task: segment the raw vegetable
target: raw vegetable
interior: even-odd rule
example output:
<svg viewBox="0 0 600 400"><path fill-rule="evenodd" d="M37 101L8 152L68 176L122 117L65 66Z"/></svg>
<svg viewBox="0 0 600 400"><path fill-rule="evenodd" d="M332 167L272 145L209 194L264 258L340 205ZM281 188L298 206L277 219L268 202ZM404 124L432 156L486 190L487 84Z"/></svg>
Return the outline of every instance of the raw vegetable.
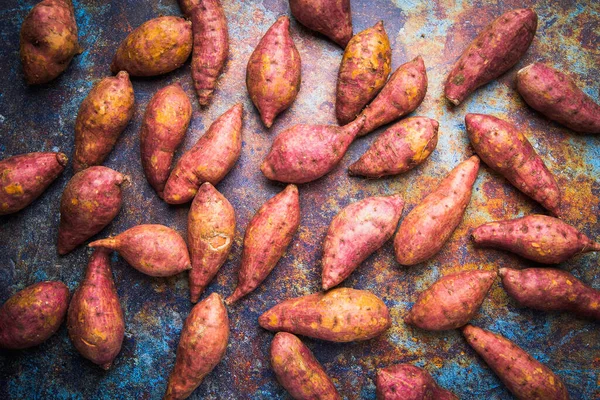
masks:
<svg viewBox="0 0 600 400"><path fill-rule="evenodd" d="M440 387L426 370L417 367L409 364L397 364L377 371L376 386L377 400L458 400L458 397L451 392Z"/></svg>
<svg viewBox="0 0 600 400"><path fill-rule="evenodd" d="M353 35L352 20L350 0L289 0L290 7L292 15L303 25L312 30L320 33L326 36L335 42L344 49Z"/></svg>

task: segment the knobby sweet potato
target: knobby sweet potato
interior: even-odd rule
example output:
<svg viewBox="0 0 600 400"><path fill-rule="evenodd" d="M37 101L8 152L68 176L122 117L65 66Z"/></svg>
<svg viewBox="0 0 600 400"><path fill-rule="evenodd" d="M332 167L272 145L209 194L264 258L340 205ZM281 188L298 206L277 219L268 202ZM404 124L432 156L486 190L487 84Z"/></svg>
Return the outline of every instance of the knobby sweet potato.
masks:
<svg viewBox="0 0 600 400"><path fill-rule="evenodd" d="M344 49L353 35L352 20L350 0L289 0L290 9L292 14L301 24L310 29L326 36L335 42Z"/></svg>
<svg viewBox="0 0 600 400"><path fill-rule="evenodd" d="M426 370L420 368L409 364L397 364L377 371L376 384L376 390L377 400L458 400L458 397L451 392L440 387Z"/></svg>

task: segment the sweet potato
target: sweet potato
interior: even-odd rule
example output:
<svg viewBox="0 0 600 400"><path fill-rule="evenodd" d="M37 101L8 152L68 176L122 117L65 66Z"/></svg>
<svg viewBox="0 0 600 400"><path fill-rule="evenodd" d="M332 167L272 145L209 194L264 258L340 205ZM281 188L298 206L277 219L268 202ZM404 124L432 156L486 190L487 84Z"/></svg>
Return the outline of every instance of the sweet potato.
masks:
<svg viewBox="0 0 600 400"><path fill-rule="evenodd" d="M490 168L504 176L508 181L525 194L533 199L555 215L560 214L561 196L556 180L525 136L515 127L511 124L498 118L489 115L475 114L467 114L465 118L467 130L471 144L479 156Z"/></svg>
<svg viewBox="0 0 600 400"><path fill-rule="evenodd" d="M541 63L534 63L520 70L517 74L517 89L527 104L547 117L577 132L600 134L600 105L596 103L578 87L572 78L559 71Z"/></svg>
<svg viewBox="0 0 600 400"><path fill-rule="evenodd" d="M329 291L286 300L273 307L259 317L259 325L265 329L273 331L282 331L333 342L347 342L371 339L385 332L391 325L391 321L388 309L381 299L370 292L348 288L335 288Z"/></svg>
<svg viewBox="0 0 600 400"><path fill-rule="evenodd" d="M436 189L431 193L403 219L394 240L396 259L402 265L408 266L417 264L427 260L439 252L461 221L470 200L473 185L477 176L480 162L478 156L473 156L455 167Z"/></svg>
<svg viewBox="0 0 600 400"><path fill-rule="evenodd" d="M234 209L226 198L208 182L201 185L193 201L188 214L188 224L187 235L192 267L189 276L189 284L191 301L195 303L226 260L233 242L235 233L236 221Z"/></svg>
<svg viewBox="0 0 600 400"><path fill-rule="evenodd" d="M232 304L258 287L273 269L285 252L299 226L300 220L300 213L298 189L295 185L288 185L284 190L264 203L249 223L245 233L241 265L239 273L237 286L233 294L226 299L226 304Z"/></svg>
<svg viewBox="0 0 600 400"><path fill-rule="evenodd" d="M0 215L5 215L17 212L26 207L42 194L46 189L62 172L67 164L68 160L67 156L62 153L44 152L34 152L8 157L0 162Z"/></svg>
<svg viewBox="0 0 600 400"><path fill-rule="evenodd" d="M394 234L403 210L404 202L400 194L386 197L369 197L349 205L333 218L324 241L322 264L323 269L322 276L322 286L325 291L337 285L347 278L361 263L384 244Z"/></svg>
<svg viewBox="0 0 600 400"><path fill-rule="evenodd" d="M484 360L516 398L524 400L569 400L569 395L561 379L552 372L548 367L536 360L514 343L501 336L467 324L461 331L469 344Z"/></svg>
<svg viewBox="0 0 600 400"><path fill-rule="evenodd" d="M496 19L481 32L463 53L448 76L444 91L446 98L455 105L459 105L464 99L479 87L497 78L515 65L525 53L531 44L537 28L537 15L532 9L517 9L505 13Z"/></svg>
<svg viewBox="0 0 600 400"><path fill-rule="evenodd" d="M121 349L124 336L125 323L122 310L113 279L109 259L109 249L96 249L92 255L89 262L84 280L74 293L68 309L67 324L70 340L81 355L107 371Z"/></svg>
<svg viewBox="0 0 600 400"><path fill-rule="evenodd" d="M336 116L340 125L345 125L356 119L362 110L379 92L385 84L391 69L391 50L388 37L382 20L375 25L357 34L350 40L345 49L338 75L336 93Z"/></svg>
<svg viewBox="0 0 600 400"><path fill-rule="evenodd" d="M23 349L39 345L45 341L57 331L62 323L66 314L69 300L69 290L62 282L54 281L46 281L37 283L27 287L9 298L0 309L0 348L9 349Z"/></svg>
<svg viewBox="0 0 600 400"><path fill-rule="evenodd" d="M262 122L267 128L271 127L276 116L292 105L299 91L301 83L301 58L289 33L289 26L290 22L288 16L281 16L269 29L263 37L253 52L247 64L246 79L247 90L253 103L259 111Z"/></svg>
<svg viewBox="0 0 600 400"><path fill-rule="evenodd" d="M451 392L440 387L426 370L420 368L409 364L397 364L377 371L376 384L376 390L377 400L458 400L458 397Z"/></svg>
<svg viewBox="0 0 600 400"><path fill-rule="evenodd" d="M487 223L480 226L473 230L471 237L477 246L492 247L513 252L525 258L544 264L557 264L565 261L579 254L595 251L600 251L600 244L593 241L573 227L559 219L544 215L531 215L524 217L510 220Z"/></svg>
<svg viewBox="0 0 600 400"><path fill-rule="evenodd" d="M189 202L193 199L202 183L209 182L214 186L222 180L234 166L241 154L242 140L242 118L243 108L242 104L238 103L214 121L205 134L197 141L195 145L180 158L168 178L163 194L164 200L170 204L181 204Z"/></svg>
<svg viewBox="0 0 600 400"><path fill-rule="evenodd" d="M75 174L66 186L61 198L60 209L60 219L57 248L59 254L63 255L68 253L88 239L99 232L113 220L119 212L122 204L122 187L127 178L118 172L104 166L94 166Z"/></svg>
<svg viewBox="0 0 600 400"><path fill-rule="evenodd" d="M333 383L325 371L308 347L303 344L299 338L292 334L283 332L279 332L275 336L271 344L270 351L270 357L271 365L279 382L288 392L292 398L299 400L310 400L314 399L327 400L341 400L341 397L337 391Z"/></svg>
<svg viewBox="0 0 600 400"><path fill-rule="evenodd" d="M412 117L401 121L392 126L379 136L367 151L352 165L348 169L350 175L364 176L368 178L376 178L403 173L410 170L424 162L437 146L439 125L437 121L424 117Z"/></svg>
<svg viewBox="0 0 600 400"><path fill-rule="evenodd" d="M175 364L169 380L164 400L178 400L187 398L202 382L205 377L212 371L225 355L229 337L229 322L227 311L219 294L213 293L207 298L195 305L186 320L183 328L178 346Z"/></svg>
<svg viewBox="0 0 600 400"><path fill-rule="evenodd" d="M133 116L134 112L134 91L127 72L121 71L114 77L107 77L96 83L80 106L75 124L75 147L73 163L74 172L77 172L94 165L101 165L111 151L119 137Z"/></svg>
<svg viewBox="0 0 600 400"><path fill-rule="evenodd" d="M78 42L78 31L75 19L73 5L71 0L45 0L38 3L28 14L22 24L20 35L20 55L25 79L28 85L43 84L56 78L66 70L75 55L81 53L82 49Z"/></svg>
<svg viewBox="0 0 600 400"><path fill-rule="evenodd" d="M477 312L497 275L496 272L475 270L457 273L443 277L419 295L418 299L404 319L405 323L413 325L426 330L438 331L456 329L468 323Z"/></svg>
<svg viewBox="0 0 600 400"><path fill-rule="evenodd" d="M191 265L187 247L185 241L175 230L162 225L148 224L146 225L139 225L129 229L114 237L95 241L89 244L89 247L101 247L117 251L130 265L139 271L148 275L158 277L172 276L185 270L191 269Z"/></svg>
<svg viewBox="0 0 600 400"><path fill-rule="evenodd" d="M290 9L292 14L301 24L310 29L326 36L343 48L345 48L353 35L352 20L350 0L289 0Z"/></svg>
<svg viewBox="0 0 600 400"><path fill-rule="evenodd" d="M161 75L172 71L182 66L189 57L192 50L192 23L181 18L172 16L164 16L149 20L131 32L119 46L111 64L111 72L115 74L120 71L126 71L132 76L152 76Z"/></svg>
<svg viewBox="0 0 600 400"><path fill-rule="evenodd" d="M522 270L518 270L502 267L499 271L504 289L508 294L523 306L544 311L568 311L584 318L600 320L600 291L585 284L566 271L547 268L530 268Z"/></svg>
<svg viewBox="0 0 600 400"><path fill-rule="evenodd" d="M161 197L170 172L171 164L175 152L182 142L189 125L192 114L192 107L188 97L178 82L161 89L155 94L147 105L140 133L140 147L142 164L147 180Z"/></svg>

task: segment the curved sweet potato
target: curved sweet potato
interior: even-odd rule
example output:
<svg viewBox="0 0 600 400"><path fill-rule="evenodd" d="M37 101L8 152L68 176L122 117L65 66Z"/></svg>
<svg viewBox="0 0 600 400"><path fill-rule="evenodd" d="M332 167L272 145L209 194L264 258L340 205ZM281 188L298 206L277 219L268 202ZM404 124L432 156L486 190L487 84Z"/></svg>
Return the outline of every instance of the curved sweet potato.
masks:
<svg viewBox="0 0 600 400"><path fill-rule="evenodd" d="M290 9L292 14L301 24L310 29L326 36L335 42L344 49L353 35L352 20L350 0L289 0Z"/></svg>
<svg viewBox="0 0 600 400"><path fill-rule="evenodd" d="M451 392L440 387L426 370L417 367L409 364L397 364L377 371L376 388L377 400L458 400L458 397Z"/></svg>

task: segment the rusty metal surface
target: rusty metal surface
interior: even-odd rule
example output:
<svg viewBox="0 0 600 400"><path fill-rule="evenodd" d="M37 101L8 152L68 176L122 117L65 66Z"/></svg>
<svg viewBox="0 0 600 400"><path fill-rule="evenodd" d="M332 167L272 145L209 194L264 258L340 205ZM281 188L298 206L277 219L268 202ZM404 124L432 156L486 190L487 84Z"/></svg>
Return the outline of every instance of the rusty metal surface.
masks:
<svg viewBox="0 0 600 400"><path fill-rule="evenodd" d="M229 309L232 334L226 357L193 394L194 399L288 399L269 368L268 350L273 334L258 327L257 316L283 299L319 291L321 244L331 218L345 205L370 195L402 193L407 201L406 213L426 195L449 170L472 153L463 127L466 112L490 113L518 124L555 174L565 195L565 219L595 239L600 235L600 138L575 135L528 108L515 91L514 79L517 69L537 60L574 73L584 90L598 102L600 69L600 3L594 0L581 1L389 0L352 0L355 33L383 19L393 48L393 68L422 53L429 77L429 92L416 113L440 121L440 139L436 150L423 165L405 175L372 181L347 176L346 168L361 155L382 129L354 143L340 165L324 179L300 186L302 225L285 256L259 289ZM192 146L208 125L235 102L244 102L244 145L239 163L217 187L233 204L238 218L237 236L229 259L207 291L230 295L236 282L244 228L261 204L284 187L265 180L258 168L278 132L295 123L334 123L335 83L342 49L291 21L292 36L302 56L302 86L295 104L277 119L271 131L264 130L244 88L245 65L258 40L278 16L289 13L287 0L223 0L231 37L230 58L211 107L201 110L196 103L188 65L163 77L133 80L137 105L135 116L104 165L131 176L133 184L124 191L124 207L118 216L98 237L112 235L140 223L162 223L185 233L188 206L170 207L157 197L144 178L140 162L138 134L145 105L158 88L179 80L194 103L193 122L178 155ZM375 399L375 369L407 361L428 369L440 384L465 399L510 399L511 395L456 331L431 333L408 327L401 321L420 291L445 274L467 269L530 266L529 262L500 251L474 249L468 238L469 230L487 221L514 217L543 210L483 165L463 222L439 254L427 263L406 270L394 261L391 240L341 285L375 291L391 309L394 326L381 337L363 343L337 344L304 339L326 369L345 399ZM163 396L182 324L190 309L186 274L167 279L145 277L113 254L113 270L126 321L126 339L113 368L106 373L79 356L69 341L64 325L56 335L39 347L19 352L0 352L0 399L64 398L81 399L105 398L154 399ZM74 0L81 43L85 50L59 79L42 87L28 88L23 81L18 55L18 29L35 0L0 1L0 37L4 47L0 55L0 158L24 152L59 149L71 156L75 116L80 103L95 81L109 74L109 64L118 43L134 28L157 15L181 15L175 0L141 1ZM519 308L496 282L473 324L501 333L516 342L562 377L573 399L600 399L600 324L577 319L569 314L545 313ZM82 247L64 257L57 257L55 245L60 194L72 173L71 167L31 206L12 216L0 217L0 303L22 288L40 280L60 279L74 290L82 278L90 251ZM479 30L502 12L530 4L539 15L539 27L532 46L518 66L496 81L480 89L459 107L451 108L442 96L442 83L452 64ZM596 288L600 288L599 254L587 254L560 266Z"/></svg>

